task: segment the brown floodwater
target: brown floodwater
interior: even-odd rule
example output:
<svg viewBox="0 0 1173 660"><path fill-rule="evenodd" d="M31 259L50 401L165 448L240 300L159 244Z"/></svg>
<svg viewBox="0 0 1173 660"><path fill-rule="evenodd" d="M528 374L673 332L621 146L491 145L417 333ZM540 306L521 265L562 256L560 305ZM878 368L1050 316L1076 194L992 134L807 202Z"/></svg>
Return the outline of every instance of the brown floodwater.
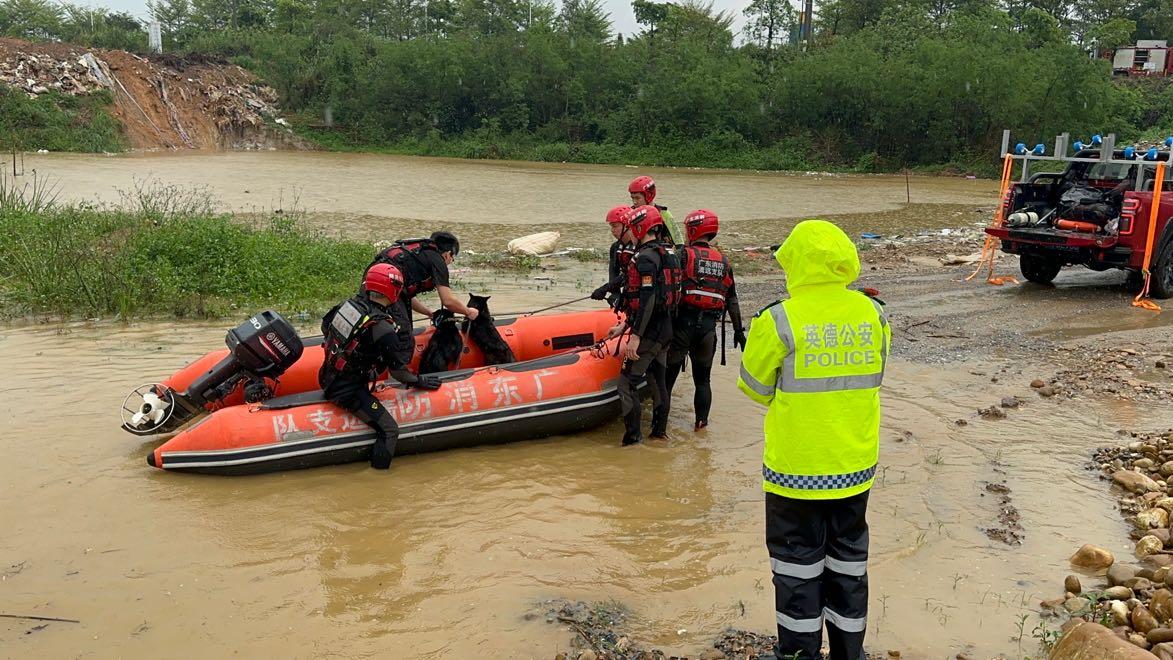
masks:
<svg viewBox="0 0 1173 660"><path fill-rule="evenodd" d="M712 208L729 221L806 217L817 214L862 213L897 209L906 202L990 205L997 194L997 182L956 177L910 177L908 196L903 176L806 174L677 168L662 169L572 164L548 164L314 152L220 152L196 154L142 154L113 156L66 154L28 154L25 161L26 170L60 183L63 200L121 202L120 192L151 182L208 188L224 209L238 211L298 208L313 213L335 213L347 218L368 217L368 222L387 218L446 223L532 225L600 223L609 207L630 202L625 187L638 174L651 174L658 182L657 203L669 206L678 216L700 207Z"/></svg>
<svg viewBox="0 0 1173 660"><path fill-rule="evenodd" d="M667 447L620 448L618 421L588 434L398 459L387 473L359 464L256 477L228 478L162 473L144 464L153 445L118 429L118 409L127 390L164 377L222 341L225 323L96 323L0 328L0 457L0 613L77 619L71 624L0 618L0 657L283 656L287 657L550 658L570 645L571 631L525 615L547 599L618 600L634 611L628 631L642 644L695 655L727 626L771 632L775 615L761 520L761 410L735 389L737 355L715 373L713 426L704 433L691 432L691 375L681 376ZM1108 489L1082 468L1093 446L1113 442L1116 429L1173 425L1173 412L1122 402L1064 402L1034 398L1004 421L982 422L973 412L1011 393L1026 397L1030 373L989 380L1001 363L930 366L900 360L899 339L885 387L881 471L871 499L872 552L869 648L901 650L907 659L1032 653L1037 600L1058 594L1070 552L1083 543L1119 539L1110 549L1128 557L1127 534ZM232 210L284 207L292 197L317 220L373 237L392 228L483 224L476 237L491 247L551 221L597 243L604 209L622 201L633 168L459 161L337 154L230 153L175 156L29 156L25 165L62 181L62 194L69 199L118 201L114 188L131 188L134 178L207 185ZM946 221L923 222L918 207L905 207L903 178L821 176L656 170L664 201L678 210L711 205L732 223L727 237L748 244L776 240L790 220L812 214L849 213L849 231L906 231ZM581 296L602 279L603 263L571 261L564 271L507 273L457 269L456 288L492 293L495 311L523 311ZM959 225L971 223L966 207L991 204L992 182L912 178L913 202L949 206ZM1004 481L1021 516L1025 543L1013 548L987 538L984 529L997 526L1000 502L984 485ZM1021 616L1028 615L1023 640L1016 639Z"/></svg>
<svg viewBox="0 0 1173 660"><path fill-rule="evenodd" d="M668 447L619 447L619 422L582 435L402 458L386 473L358 464L264 476L232 478L162 473L143 461L152 445L118 430L118 408L125 391L168 374L222 341L223 324L76 324L0 330L0 360L7 373L0 387L0 447L4 460L0 514L0 613L77 618L78 624L0 619L0 655L8 657L152 657L196 649L206 657L273 655L294 657L549 658L570 644L570 631L524 615L544 599L618 600L633 609L630 631L638 641L678 653L698 653L726 626L771 632L774 616L767 556L762 542L761 410L735 391L737 355L715 373L715 423L706 433L691 432L691 375L681 377ZM1111 441L1116 428L1173 424L1171 414L1116 404L1082 403L1076 416L1068 403L1032 399L1006 421L982 422L973 411L1023 387L990 384L991 365L925 366L895 358L886 381L881 470L870 504L872 534L870 648L899 649L910 658L938 658L970 649L981 657L1018 653L1016 622L1058 591L1070 552L1085 541L1121 540L1112 550L1128 555L1125 530L1107 488L1082 468L1091 447ZM568 284L498 283L497 308L525 309L573 296ZM987 539L983 529L998 526L999 501L983 487L1004 480L1023 521L1025 543L1015 548ZM1020 648L1033 651L1030 619Z"/></svg>

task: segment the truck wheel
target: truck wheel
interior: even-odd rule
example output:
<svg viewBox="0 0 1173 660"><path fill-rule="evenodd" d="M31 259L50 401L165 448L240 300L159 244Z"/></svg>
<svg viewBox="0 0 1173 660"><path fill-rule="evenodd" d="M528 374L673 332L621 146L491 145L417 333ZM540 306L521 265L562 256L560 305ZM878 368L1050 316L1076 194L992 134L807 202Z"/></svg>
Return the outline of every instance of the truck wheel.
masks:
<svg viewBox="0 0 1173 660"><path fill-rule="evenodd" d="M1153 298L1162 299L1173 297L1173 240L1166 243L1151 267L1150 293Z"/></svg>
<svg viewBox="0 0 1173 660"><path fill-rule="evenodd" d="M1050 284L1061 270L1063 263L1057 260L1033 255L1020 255L1020 270L1023 276L1029 281L1040 284Z"/></svg>

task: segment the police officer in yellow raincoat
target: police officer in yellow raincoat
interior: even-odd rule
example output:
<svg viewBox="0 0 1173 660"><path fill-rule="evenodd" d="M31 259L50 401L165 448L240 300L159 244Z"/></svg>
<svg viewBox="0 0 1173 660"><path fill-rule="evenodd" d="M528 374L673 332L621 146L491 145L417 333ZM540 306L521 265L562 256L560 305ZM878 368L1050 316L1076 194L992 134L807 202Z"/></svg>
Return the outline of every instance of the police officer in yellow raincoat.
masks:
<svg viewBox="0 0 1173 660"><path fill-rule="evenodd" d="M842 230L825 220L807 220L797 225L775 255L786 276L789 298L770 305L754 316L743 355L738 386L749 398L768 407L764 424L763 486L766 493L766 534L775 590L779 658L821 658L822 630L826 624L831 660L862 660L868 600L867 575L868 534L866 506L878 463L881 382L892 336L880 302L847 287L861 274L857 248Z"/></svg>

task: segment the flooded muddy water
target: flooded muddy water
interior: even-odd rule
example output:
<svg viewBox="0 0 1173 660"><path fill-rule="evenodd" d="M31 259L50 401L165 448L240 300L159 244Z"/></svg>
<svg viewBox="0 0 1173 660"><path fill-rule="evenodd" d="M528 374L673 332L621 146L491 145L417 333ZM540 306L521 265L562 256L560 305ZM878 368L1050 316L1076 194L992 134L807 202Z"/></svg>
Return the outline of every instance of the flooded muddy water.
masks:
<svg viewBox="0 0 1173 660"><path fill-rule="evenodd" d="M238 211L299 208L312 214L331 213L346 219L367 218L363 224L379 224L386 219L419 220L449 223L528 225L598 223L611 206L630 202L625 187L636 174L653 174L658 184L657 203L669 206L678 216L700 207L712 208L731 221L892 210L907 202L905 177L779 173L489 161L312 152L223 152L200 154L142 154L119 156L52 154L26 156L25 169L60 182L63 199L119 203L119 190L134 190L137 181L207 187L226 210ZM950 177L911 177L909 188L912 202L989 205L997 193L997 182Z"/></svg>
<svg viewBox="0 0 1173 660"><path fill-rule="evenodd" d="M0 509L0 599L4 613L75 618L78 624L0 619L0 655L11 657L152 657L194 647L207 656L277 654L293 657L552 657L570 644L570 631L524 615L543 599L618 600L635 610L631 633L641 642L679 653L697 654L726 626L771 632L774 620L768 561L762 539L761 410L735 391L737 355L715 373L715 422L707 432L692 433L690 374L678 389L669 447L620 448L618 421L589 434L398 459L387 473L359 464L256 477L228 478L165 473L148 468L143 459L153 445L118 430L118 410L124 391L167 374L222 342L223 324L74 324L0 330L0 361L8 371L0 387L0 450L5 458ZM872 548L869 647L900 649L907 658L937 658L967 650L982 657L1018 652L1016 621L1052 593L1073 549L1087 540L1121 539L1117 552L1126 553L1126 533L1107 489L1082 467L1092 446L1109 442L1118 426L1173 424L1173 415L1104 404L1082 404L1078 417L1064 403L1030 398L1006 420L985 423L973 412L1011 391L1026 397L1026 387L990 384L991 364L929 367L895 359L886 382L881 471L871 501ZM998 526L999 499L985 490L987 483L1006 483L1024 529L1025 543L1015 548L990 540L983 530ZM522 287L500 295L502 307L567 299L566 290ZM1031 650L1031 620L1021 647Z"/></svg>

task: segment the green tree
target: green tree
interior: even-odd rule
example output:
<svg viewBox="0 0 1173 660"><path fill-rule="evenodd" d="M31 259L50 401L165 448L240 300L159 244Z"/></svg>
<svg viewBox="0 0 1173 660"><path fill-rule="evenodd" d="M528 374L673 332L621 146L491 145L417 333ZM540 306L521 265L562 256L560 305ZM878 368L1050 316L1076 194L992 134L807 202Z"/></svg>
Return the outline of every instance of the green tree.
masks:
<svg viewBox="0 0 1173 660"><path fill-rule="evenodd" d="M605 11L601 0L563 0L559 18L560 23L567 34L576 39L583 38L599 42L609 39L612 24L609 13Z"/></svg>
<svg viewBox="0 0 1173 660"><path fill-rule="evenodd" d="M0 32L6 35L30 39L46 40L59 36L64 15L62 8L49 0L1 0L0 5Z"/></svg>
<svg viewBox="0 0 1173 660"><path fill-rule="evenodd" d="M746 19L744 33L748 41L762 49L769 58L777 48L788 40L790 33L796 26L797 18L789 0L752 0L743 13Z"/></svg>
<svg viewBox="0 0 1173 660"><path fill-rule="evenodd" d="M1133 43L1133 35L1138 27L1136 21L1125 18L1112 18L1103 23L1094 26L1087 32L1087 38L1097 49L1112 50Z"/></svg>

